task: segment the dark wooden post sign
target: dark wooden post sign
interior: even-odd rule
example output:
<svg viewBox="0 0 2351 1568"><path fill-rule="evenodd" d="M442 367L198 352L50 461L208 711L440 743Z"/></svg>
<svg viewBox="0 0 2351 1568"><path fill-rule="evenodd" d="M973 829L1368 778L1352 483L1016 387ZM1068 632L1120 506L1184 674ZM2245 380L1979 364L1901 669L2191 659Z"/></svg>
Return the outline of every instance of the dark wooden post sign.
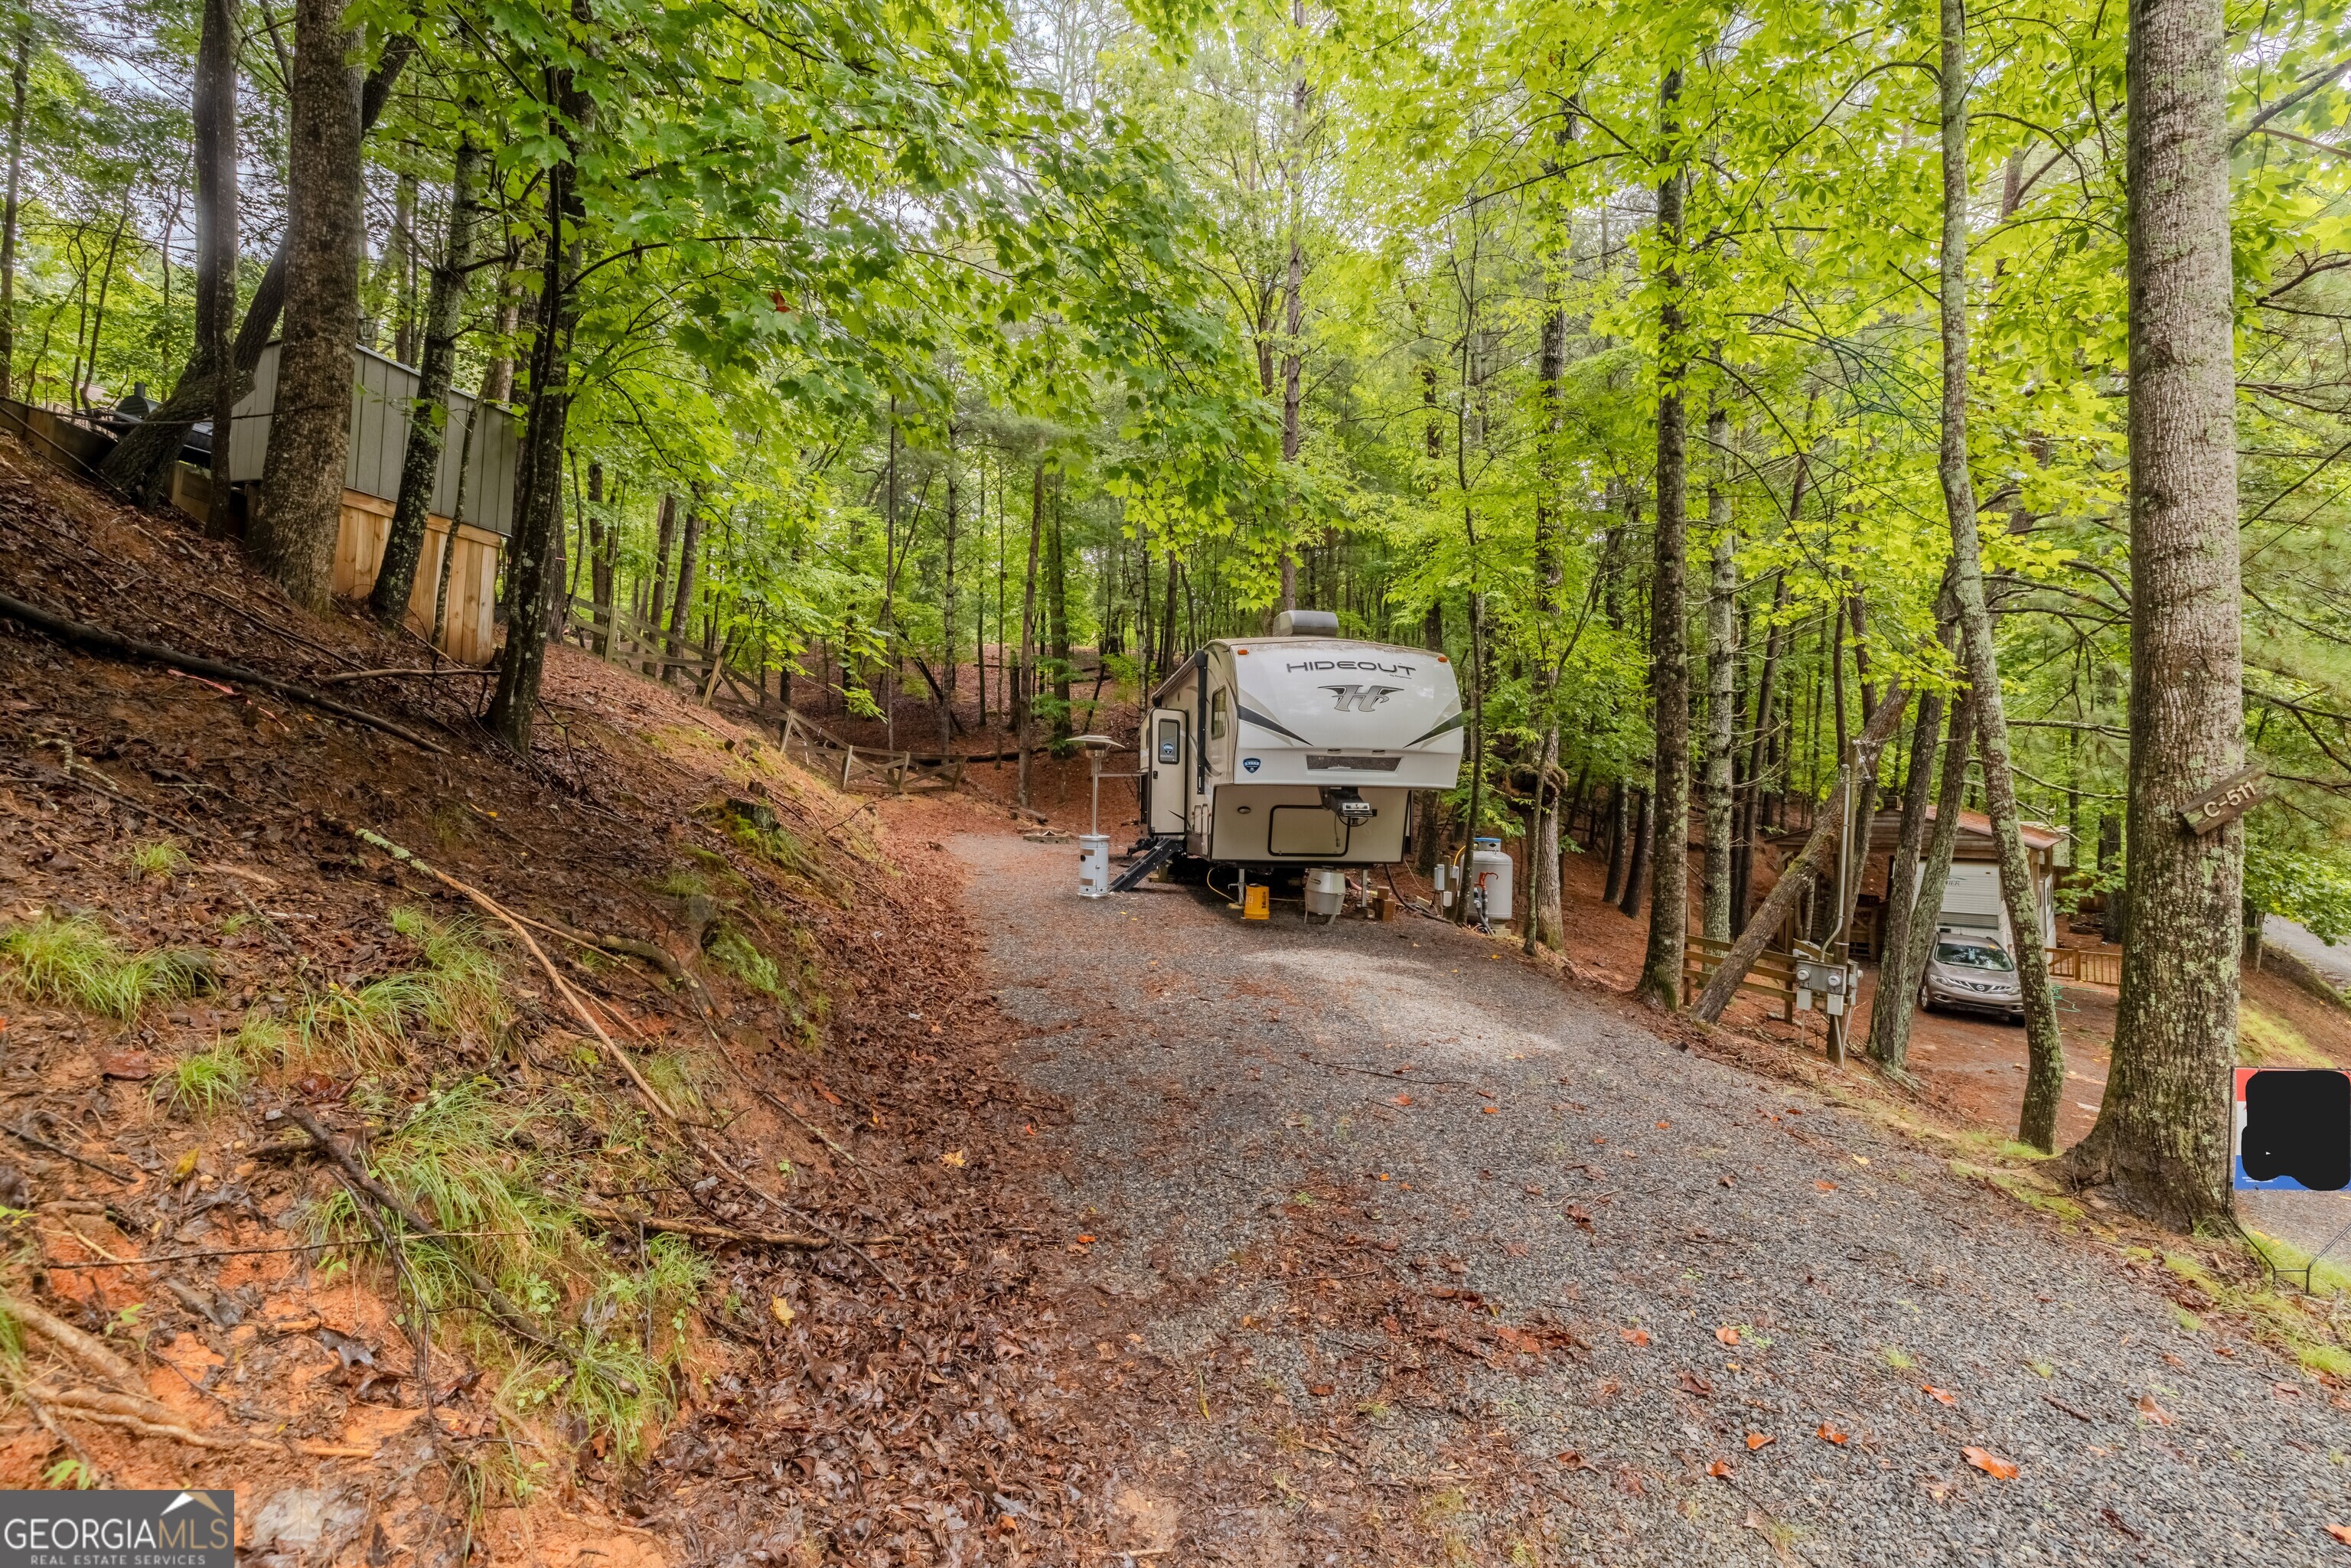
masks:
<svg viewBox="0 0 2351 1568"><path fill-rule="evenodd" d="M2203 789L2182 807L2180 815L2187 830L2199 836L2206 835L2241 816L2266 793L2266 766L2257 763Z"/></svg>

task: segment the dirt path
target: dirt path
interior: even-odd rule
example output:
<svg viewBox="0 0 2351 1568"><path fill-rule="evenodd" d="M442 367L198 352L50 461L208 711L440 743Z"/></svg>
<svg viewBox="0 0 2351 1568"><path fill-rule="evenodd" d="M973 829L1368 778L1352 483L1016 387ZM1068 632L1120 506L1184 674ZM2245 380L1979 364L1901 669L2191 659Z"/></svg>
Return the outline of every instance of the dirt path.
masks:
<svg viewBox="0 0 2351 1568"><path fill-rule="evenodd" d="M1095 1453L1132 1456L1107 1497L1126 1545L1176 1561L1289 1563L1383 1562L2207 1562L2310 1564L2343 1551L2323 1529L2351 1515L2343 1465L2351 1420L2322 1386L2259 1346L2190 1329L2155 1283L1843 1111L1677 1048L1484 942L1425 921L1244 928L1218 905L1172 887L1092 904L1074 897L1073 849L969 833L954 839L1006 1011L1027 1033L1010 1061L1025 1082L1070 1104L1069 1124L1035 1128L1068 1162L1035 1223L1061 1236L1056 1328L1090 1384L1079 1408ZM2015 1464L2012 1480L1970 1465L1970 1448Z"/></svg>

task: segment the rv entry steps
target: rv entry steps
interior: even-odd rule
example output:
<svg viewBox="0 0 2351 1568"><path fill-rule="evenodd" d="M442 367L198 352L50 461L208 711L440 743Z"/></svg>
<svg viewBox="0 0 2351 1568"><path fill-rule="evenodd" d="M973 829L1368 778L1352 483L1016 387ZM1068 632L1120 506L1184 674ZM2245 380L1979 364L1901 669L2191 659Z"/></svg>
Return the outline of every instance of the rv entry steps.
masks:
<svg viewBox="0 0 2351 1568"><path fill-rule="evenodd" d="M1114 893L1132 891L1156 871L1169 862L1181 849L1183 839L1171 835L1153 839L1138 856L1123 870L1111 884L1111 891Z"/></svg>

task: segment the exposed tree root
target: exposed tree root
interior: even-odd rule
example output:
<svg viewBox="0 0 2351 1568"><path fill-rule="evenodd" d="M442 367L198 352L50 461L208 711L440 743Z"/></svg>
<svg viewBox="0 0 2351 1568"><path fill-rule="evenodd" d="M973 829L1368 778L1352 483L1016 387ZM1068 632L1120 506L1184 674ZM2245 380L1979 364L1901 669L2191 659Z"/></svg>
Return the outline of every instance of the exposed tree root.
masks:
<svg viewBox="0 0 2351 1568"><path fill-rule="evenodd" d="M0 593L0 614L93 654L124 661L156 664L202 676L258 687L334 716L392 735L434 755L448 756L447 748L405 727L366 711L339 702L307 686L267 674L249 667L212 659L127 637L108 628L62 616Z"/></svg>

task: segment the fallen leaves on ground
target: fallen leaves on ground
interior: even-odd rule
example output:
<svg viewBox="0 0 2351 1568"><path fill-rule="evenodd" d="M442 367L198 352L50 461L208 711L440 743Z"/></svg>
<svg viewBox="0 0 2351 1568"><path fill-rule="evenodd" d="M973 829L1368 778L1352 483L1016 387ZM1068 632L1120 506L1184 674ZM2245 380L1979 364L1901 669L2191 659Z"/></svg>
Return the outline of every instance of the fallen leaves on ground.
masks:
<svg viewBox="0 0 2351 1568"><path fill-rule="evenodd" d="M1708 1476L1719 1479L1729 1479L1733 1473L1733 1467L1726 1459L1717 1458L1708 1465L1706 1472Z"/></svg>
<svg viewBox="0 0 2351 1568"><path fill-rule="evenodd" d="M1711 1385L1703 1378L1689 1371L1683 1371L1677 1375L1677 1386L1680 1392L1695 1396L1704 1396L1711 1393Z"/></svg>
<svg viewBox="0 0 2351 1568"><path fill-rule="evenodd" d="M1816 1189L1824 1192L1830 1192L1837 1190L1837 1184L1824 1179L1818 1179L1813 1184Z"/></svg>
<svg viewBox="0 0 2351 1568"><path fill-rule="evenodd" d="M2158 1402L2152 1395L2144 1395L2137 1403L2136 1408L2159 1426L2168 1427L2173 1424L2176 1417Z"/></svg>
<svg viewBox="0 0 2351 1568"><path fill-rule="evenodd" d="M1651 1337L1646 1330L1639 1328L1628 1328L1619 1330L1620 1337L1625 1343L1638 1346L1647 1345L1651 1341Z"/></svg>
<svg viewBox="0 0 2351 1568"><path fill-rule="evenodd" d="M2335 1522L2328 1522L2324 1528L2326 1533L2338 1542L2351 1546L2351 1526Z"/></svg>
<svg viewBox="0 0 2351 1568"><path fill-rule="evenodd" d="M1950 1391L1929 1385L1922 1385L1922 1391L1943 1405L1949 1406L1954 1405L1956 1396Z"/></svg>
<svg viewBox="0 0 2351 1568"><path fill-rule="evenodd" d="M1828 1423L1823 1423L1816 1428L1815 1436L1820 1439L1834 1445L1842 1446L1847 1444L1850 1439L1849 1434L1837 1428Z"/></svg>
<svg viewBox="0 0 2351 1568"><path fill-rule="evenodd" d="M1979 1447L1969 1446L1962 1448L1962 1455L1968 1463L1987 1474L2000 1479L2013 1479L2019 1475L2019 1469L2016 1464Z"/></svg>
<svg viewBox="0 0 2351 1568"><path fill-rule="evenodd" d="M1736 1346L1741 1342L1739 1328L1731 1325L1721 1325L1714 1331L1717 1341L1727 1346Z"/></svg>

